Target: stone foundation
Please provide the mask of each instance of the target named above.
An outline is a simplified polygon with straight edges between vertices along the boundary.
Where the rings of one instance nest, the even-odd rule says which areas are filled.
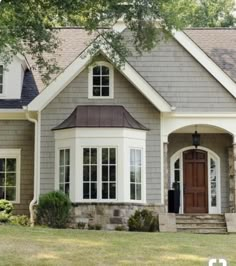
[[[106,203],[79,203],[77,204],[73,204],[70,226],[74,228],[78,228],[79,223],[85,224],[85,228],[88,228],[88,225],[101,225],[101,228],[105,230],[115,230],[117,226],[122,226],[127,229],[128,228],[127,223],[130,216],[133,215],[136,210],[141,209],[147,209],[153,212],[154,215],[158,215],[160,213],[164,213],[164,206],[152,205],[140,204],[126,203],[122,204]]]

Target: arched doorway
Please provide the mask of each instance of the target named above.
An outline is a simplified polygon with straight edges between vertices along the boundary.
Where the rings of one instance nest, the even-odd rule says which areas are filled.
[[[175,181],[180,190],[181,203],[180,212],[183,213],[221,213],[220,169],[220,158],[212,151],[204,147],[200,147],[196,149],[192,147],[187,147],[178,151],[172,156],[170,161],[171,167],[171,186]]]

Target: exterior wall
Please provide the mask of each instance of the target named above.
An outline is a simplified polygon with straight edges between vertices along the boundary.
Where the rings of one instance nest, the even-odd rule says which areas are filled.
[[[221,204],[222,212],[224,213],[229,211],[229,180],[228,157],[228,149],[232,144],[232,137],[228,134],[201,134],[201,146],[208,148],[216,153],[220,157],[221,169]],[[191,134],[170,134],[169,139],[168,152],[169,162],[172,155],[179,150],[185,147],[191,146],[192,138]]]
[[[82,73],[63,90],[41,113],[41,175],[40,192],[45,193],[54,190],[55,186],[54,176],[55,156],[55,149],[54,132],[50,130],[65,120],[72,112],[77,105],[96,104],[112,104],[123,105],[132,116],[146,127],[150,129],[147,133],[146,152],[147,158],[146,156],[147,196],[147,201],[150,203],[160,204],[161,198],[161,180],[160,157],[160,112],[150,104],[118,71],[114,71],[114,99],[88,99],[88,72],[86,68]]]
[[[141,56],[135,53],[132,43],[128,45],[134,56],[128,58],[129,63],[164,97],[170,104],[176,107],[176,112],[223,112],[236,111],[236,101],[230,93],[217,81],[208,73],[206,69],[199,64],[176,40],[171,38],[166,42],[162,42],[149,53],[145,53]],[[124,33],[127,38],[131,37],[127,30]]]
[[[27,121],[15,121],[0,121],[0,149],[21,149],[21,164],[20,169],[21,167],[20,184],[20,204],[14,204],[15,212],[17,214],[24,214],[28,215],[29,211],[29,204],[33,197],[33,173],[34,163],[33,165],[34,159],[34,125]]]

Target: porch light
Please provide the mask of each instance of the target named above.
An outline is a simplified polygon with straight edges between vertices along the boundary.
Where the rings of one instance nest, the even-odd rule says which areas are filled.
[[[193,147],[194,145],[197,150],[197,148],[200,144],[200,135],[196,130],[194,134],[192,134],[192,141]]]

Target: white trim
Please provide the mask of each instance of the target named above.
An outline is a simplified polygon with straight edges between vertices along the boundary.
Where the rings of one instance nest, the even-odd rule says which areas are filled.
[[[214,78],[220,82],[225,88],[230,93],[235,97],[236,97],[236,85],[234,81],[217,65],[213,62],[213,60],[208,57],[207,54],[200,49],[184,32],[176,31],[172,33],[174,37],[194,58],[208,71],[208,72],[212,74]]]
[[[115,24],[114,24],[112,28],[113,28],[114,31],[118,33],[122,33],[126,28],[126,26],[124,22],[124,20],[125,19],[121,18],[120,19],[119,18]]]
[[[28,110],[33,111],[43,110],[72,80],[82,72],[91,61],[92,57],[89,52],[90,46],[77,58],[56,78],[28,105]],[[171,112],[171,107],[163,97],[141,76],[126,62],[125,62],[123,66],[119,69],[122,74],[145,96],[154,106],[162,112]],[[115,53],[115,58],[120,56],[114,52],[112,47],[108,48],[109,44],[105,45],[101,45],[99,50],[97,52],[101,52],[112,62],[111,54]],[[101,37],[102,42],[106,41]],[[97,41],[98,43],[100,39],[98,37]]]
[[[20,202],[20,192],[21,174],[21,149],[0,149],[0,158],[4,158],[9,159],[9,158],[16,159],[16,200],[11,202],[15,204],[19,204]]]
[[[199,146],[198,149],[202,150],[207,152],[208,164],[208,213],[211,214],[220,214],[221,212],[221,177],[220,158],[216,153],[209,149],[205,147]],[[183,152],[188,150],[195,149],[194,145],[180,149],[171,156],[170,160],[170,164],[171,184],[169,184],[170,187],[174,180],[174,170],[175,172],[174,164],[177,159],[181,160],[180,161],[180,213],[184,214],[184,205],[183,184]],[[216,162],[216,172],[217,178],[216,176],[217,196],[217,206],[215,207],[211,207],[211,190],[210,169],[210,160],[211,158],[215,160]]]
[[[114,97],[114,70],[113,66],[109,63],[105,61],[97,61],[89,66],[88,69],[88,99],[113,99]],[[109,68],[109,96],[93,96],[93,68],[97,66],[105,66]]]

